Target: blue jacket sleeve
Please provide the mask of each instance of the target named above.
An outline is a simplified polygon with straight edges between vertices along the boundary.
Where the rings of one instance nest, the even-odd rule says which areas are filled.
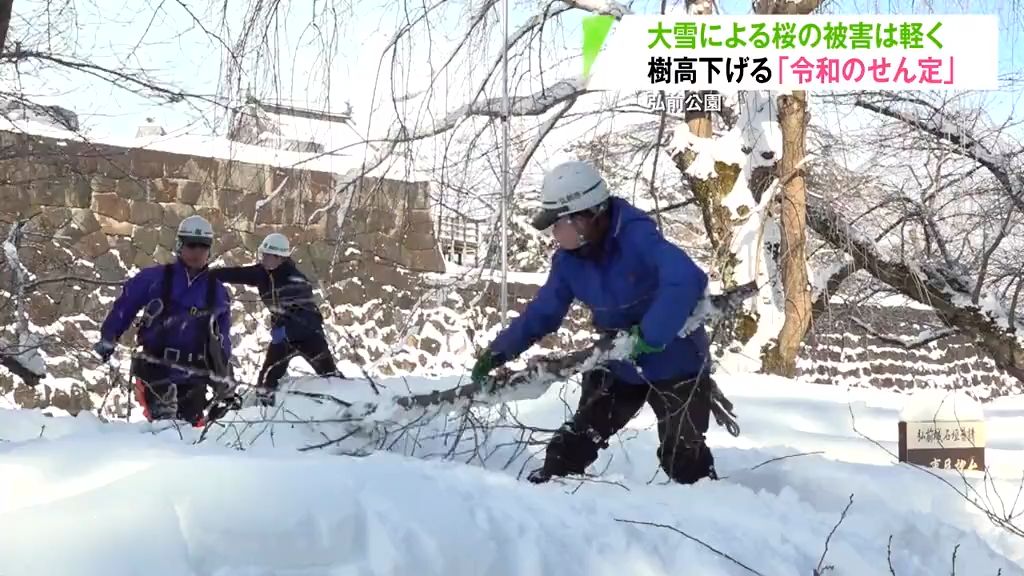
[[[636,257],[658,272],[658,286],[656,295],[640,324],[641,333],[645,341],[656,348],[668,345],[683,327],[703,296],[708,284],[708,277],[700,267],[680,248],[669,241],[658,231],[653,222],[636,223],[627,229],[627,243]]]
[[[230,298],[226,289],[222,283],[211,278],[210,281],[216,282],[215,291],[216,311],[217,325],[220,331],[221,344],[225,359],[230,359],[232,354]]]
[[[103,323],[100,330],[102,339],[111,342],[116,342],[124,332],[128,329],[138,313],[145,306],[154,298],[153,287],[161,272],[160,266],[143,270],[124,283],[121,293],[114,303]]]
[[[490,346],[490,351],[503,355],[508,360],[515,358],[546,335],[556,331],[567,313],[574,298],[572,291],[563,277],[562,268],[559,263],[561,254],[557,253],[552,261],[552,267],[546,282],[540,289],[521,315],[510,322],[507,328],[497,336]]]

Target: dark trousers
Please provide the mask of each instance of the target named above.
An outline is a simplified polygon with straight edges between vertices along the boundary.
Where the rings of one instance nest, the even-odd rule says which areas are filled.
[[[548,444],[543,471],[552,476],[584,473],[585,469],[597,459],[599,449],[607,446],[607,440],[621,429],[648,403],[658,418],[659,447],[657,451],[660,466],[670,478],[679,483],[690,484],[706,477],[715,477],[713,456],[705,441],[710,416],[711,402],[709,386],[703,384],[707,380],[694,380],[646,385],[632,385],[616,380],[611,373],[603,370],[586,373],[583,378],[583,392],[577,409],[572,419],[561,427]]]
[[[310,365],[319,376],[335,376],[344,377],[339,373],[330,350],[324,337],[320,335],[301,341],[286,341],[278,343],[272,343],[268,348],[265,361],[258,377],[258,387],[267,391],[272,391],[278,388],[280,379],[286,374],[288,365],[295,356],[301,355]]]
[[[204,422],[204,413],[208,404],[207,393],[210,380],[202,376],[192,376],[170,379],[171,371],[167,366],[152,363],[140,358],[133,358],[132,368],[134,380],[134,388],[136,399],[142,407],[145,416],[149,421],[162,420],[184,420],[195,426],[202,426]]]

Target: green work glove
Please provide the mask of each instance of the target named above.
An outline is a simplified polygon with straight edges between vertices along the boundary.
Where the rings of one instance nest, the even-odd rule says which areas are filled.
[[[663,351],[666,348],[663,346],[659,347],[655,347],[648,343],[643,339],[639,325],[636,325],[631,328],[630,334],[633,341],[633,345],[630,355],[630,359],[635,360],[645,354],[655,353]]]
[[[471,377],[473,384],[480,388],[482,392],[487,393],[491,391],[491,383],[488,377],[492,370],[504,363],[501,355],[495,354],[486,348],[477,358],[472,370]]]

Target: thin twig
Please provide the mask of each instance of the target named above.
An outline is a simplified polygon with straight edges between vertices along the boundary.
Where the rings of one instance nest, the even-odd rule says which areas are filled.
[[[615,518],[616,521],[625,523],[656,527],[670,530],[679,534],[694,542],[699,544],[711,551],[741,567],[749,572],[760,576],[764,576],[762,573],[742,563],[731,556],[692,536],[673,526],[649,522],[629,520],[625,519]]]
[[[896,576],[896,574],[892,564],[892,545],[893,535],[890,535],[888,540],[887,549],[887,560],[889,571],[891,576]]]
[[[845,519],[848,511],[853,504],[854,496],[852,492],[849,497],[849,502],[843,510],[839,519],[826,538],[824,550],[817,566],[814,572],[815,576],[821,575],[825,569],[823,566],[829,547],[831,539],[839,527]]]
[[[810,455],[815,455],[824,454],[824,451],[814,451],[808,452],[798,453],[786,455],[779,457],[773,458],[754,466],[750,470],[752,471],[757,469],[768,464],[786,459],[791,458]]]

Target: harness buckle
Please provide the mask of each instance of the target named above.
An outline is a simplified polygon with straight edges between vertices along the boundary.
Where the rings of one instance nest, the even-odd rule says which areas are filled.
[[[163,355],[163,359],[169,362],[174,363],[180,363],[181,357],[181,350],[174,348],[165,348]]]

